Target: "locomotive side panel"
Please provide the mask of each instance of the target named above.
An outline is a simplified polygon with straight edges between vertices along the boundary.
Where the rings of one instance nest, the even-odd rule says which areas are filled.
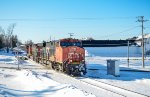
[[[68,55],[69,47],[65,47],[64,49],[63,47],[63,55],[62,57],[63,59],[62,58],[63,62],[67,62],[68,60]]]
[[[68,62],[66,61],[72,60],[72,61],[80,63],[83,59],[84,61],[85,50],[82,48],[74,46],[69,46],[71,47],[56,47],[56,55],[55,53],[56,62],[61,63]]]
[[[27,48],[28,57],[29,56],[33,55],[32,54],[32,45],[28,45]]]
[[[32,51],[33,59],[35,62],[37,55],[37,48],[35,43],[33,46],[32,44]]]
[[[62,58],[63,62],[69,61],[69,60],[74,62],[78,62],[79,65],[80,63],[80,62],[84,60],[85,56],[83,55],[85,55],[85,51],[84,48],[82,48],[75,46],[69,46],[71,47],[67,47],[63,48],[63,58],[62,56],[63,60]]]
[[[46,47],[47,59],[51,61],[55,61],[55,57],[54,59],[55,53],[55,42],[54,42],[50,41],[52,42],[46,43]]]
[[[63,51],[62,47],[56,47],[55,58],[56,58],[56,62],[61,63],[63,62]]]

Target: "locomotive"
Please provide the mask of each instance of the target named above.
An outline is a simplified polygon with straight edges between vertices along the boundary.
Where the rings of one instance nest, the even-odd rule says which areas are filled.
[[[79,40],[77,39],[67,38],[65,39],[61,39],[57,41],[53,41],[40,43],[29,45],[27,45],[27,51],[28,57],[39,63],[44,64],[48,67],[52,69],[66,73],[66,74],[75,76],[84,74],[85,76],[86,72],[85,55],[85,50],[82,46],[82,42]]]

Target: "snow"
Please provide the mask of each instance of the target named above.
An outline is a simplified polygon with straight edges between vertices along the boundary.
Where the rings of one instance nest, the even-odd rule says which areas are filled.
[[[54,70],[49,70],[43,66],[34,62],[30,60],[24,61],[17,60],[15,56],[11,54],[1,53],[0,54],[0,97],[3,96],[31,96],[36,97],[34,96],[43,97],[75,97],[108,97],[112,96],[113,97],[114,94],[109,94],[109,92],[97,88],[81,82],[79,80],[73,79],[70,78],[61,73],[53,71]],[[141,57],[130,57],[130,63],[128,68],[127,63],[127,58],[123,56],[118,56],[116,57],[107,55],[102,57],[98,51],[95,51],[94,54],[90,51],[86,50],[86,54],[87,74],[84,76],[88,77],[83,79],[84,80],[98,85],[101,84],[97,81],[100,81],[130,90],[150,96],[150,63],[150,58],[146,57],[145,63],[145,68],[142,68],[141,63]],[[119,61],[120,71],[120,77],[116,77],[111,75],[107,75],[107,61],[108,59],[117,60]],[[21,69],[22,70],[16,70],[18,66],[18,63]],[[95,78],[90,78],[93,77]]]
[[[142,58],[140,57],[139,56],[140,53],[136,52],[139,51],[134,47],[129,49],[132,49],[130,53],[129,67],[128,68],[127,59],[127,51],[125,48],[127,47],[113,47],[107,48],[101,47],[103,48],[84,48],[88,51],[86,51],[89,56],[86,57],[87,71],[86,77],[94,77],[94,79],[110,84],[117,86],[134,91],[140,93],[150,96],[150,61],[150,57],[146,57],[145,60],[145,68],[142,67]],[[107,60],[109,60],[109,59],[113,60],[117,60],[119,61],[120,73],[120,77],[116,77],[112,75],[107,75]]]
[[[0,94],[4,95],[5,96],[43,96],[48,97],[46,96],[58,97],[62,96],[63,97],[68,97],[72,96],[83,97],[87,96],[88,97],[95,97],[90,95],[85,95],[81,90],[77,89],[74,87],[68,84],[61,84],[52,80],[45,72],[41,72],[41,74],[38,73],[33,71],[23,70],[19,71],[13,70],[4,70],[2,75],[2,72],[0,76],[2,80],[1,84],[3,84],[4,85],[0,85],[0,90],[1,90]],[[7,80],[9,81],[6,81]]]
[[[150,96],[150,64],[150,60],[146,60],[145,68],[143,69],[141,65],[141,60],[131,60],[130,63],[129,67],[127,67],[127,58],[123,57],[102,57],[97,56],[93,57],[86,57],[87,68],[88,70],[86,76],[87,77],[94,77],[94,79],[110,84],[121,87],[127,89]],[[112,75],[107,75],[107,61],[108,59],[112,59],[119,60],[120,68],[120,77],[116,77]],[[131,59],[139,59],[135,57]]]
[[[10,54],[4,54],[3,52],[3,56],[1,53],[0,58],[0,97],[3,96],[7,97],[22,96],[41,97],[81,97],[94,97],[96,96],[87,93],[75,87],[70,84],[62,84],[55,81],[51,78],[51,74],[49,73],[47,72],[49,71],[42,66],[33,62],[27,61],[22,61],[22,63],[19,63],[20,65],[21,70],[17,70],[18,63],[15,57],[16,56],[14,56]]]

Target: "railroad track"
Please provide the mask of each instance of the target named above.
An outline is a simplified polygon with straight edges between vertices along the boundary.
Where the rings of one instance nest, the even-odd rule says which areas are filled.
[[[89,87],[93,87],[93,89],[97,89],[100,93],[101,90],[105,92],[103,93],[110,93],[110,96],[112,97],[113,94],[113,97],[150,97],[150,96],[140,93],[130,90],[117,86],[101,81],[94,79],[96,77],[84,77],[86,76],[82,77],[73,77],[68,75],[61,72],[61,73],[58,71],[56,71],[52,70],[59,75],[61,75],[68,78],[68,79],[73,81],[73,82],[77,81],[76,82],[84,84],[84,85],[88,85]]]
[[[78,79],[83,82],[89,84],[90,84],[99,88],[101,88],[108,91],[119,95],[123,97],[150,97],[150,96],[140,93],[130,90],[117,86],[111,84],[101,81],[94,79],[91,77],[80,77],[75,79]]]
[[[126,97],[126,96],[116,92],[112,91],[109,89],[104,88],[90,82],[81,80],[79,77],[75,77],[67,75],[68,74],[61,73],[57,71],[52,70],[52,72],[49,71],[49,73],[54,73],[53,75],[54,77],[51,76],[54,80],[60,83],[63,82],[65,84],[69,84],[73,85],[73,86],[78,88],[84,91],[85,92],[90,93],[96,95],[96,97],[103,97],[105,94],[105,97]],[[59,76],[59,79],[55,79],[56,76]],[[62,79],[63,79],[63,81],[59,80]]]
[[[104,90],[114,94],[119,95],[116,97],[128,97],[122,94],[117,92],[116,92],[110,89],[108,89],[103,87],[90,82],[82,80],[80,80],[81,82],[86,83],[93,86]]]
[[[111,96],[112,97],[150,97],[150,96],[140,93],[130,90],[117,86],[101,81],[94,79],[94,77],[76,77],[70,76],[66,74],[59,71],[52,70],[55,72],[59,74],[64,75],[64,76],[70,78],[68,79],[73,79],[73,81],[77,81],[81,83],[82,82],[84,84],[88,85],[89,87],[93,87],[101,90],[98,91],[104,90],[102,91],[105,91],[105,93],[109,93]],[[110,97],[109,95],[108,97]]]
[[[94,83],[94,80],[93,79],[89,79],[92,81],[86,80],[90,78],[85,77],[75,77],[67,75],[63,73],[60,74],[60,72],[54,71],[56,73],[60,75],[62,76],[60,77],[64,76],[64,79],[68,79],[73,81],[72,82],[83,84],[90,88],[92,87],[93,90],[96,91],[101,94],[102,92],[104,96],[105,94],[106,96],[107,97],[132,97],[130,95],[125,95],[123,92],[125,91],[121,92],[119,92],[111,89],[114,89],[114,85],[113,88],[109,86],[111,88],[107,88],[108,86],[107,87],[101,86],[99,84],[97,84],[101,82],[96,83],[98,82]],[[144,95],[140,96],[142,95],[139,95],[135,94],[137,95],[133,94],[135,95],[131,94],[131,93],[129,94],[133,95],[133,97],[149,97]],[[84,91],[89,92],[89,91],[84,90]],[[70,84],[72,84],[71,82]],[[103,84],[104,86],[104,83]]]

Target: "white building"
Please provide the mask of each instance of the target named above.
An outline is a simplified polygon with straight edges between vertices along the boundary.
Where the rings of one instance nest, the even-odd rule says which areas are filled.
[[[145,34],[144,37],[144,42],[145,54],[146,54],[150,55],[150,34]],[[136,39],[136,43],[140,46],[142,45],[142,36],[140,36]]]

